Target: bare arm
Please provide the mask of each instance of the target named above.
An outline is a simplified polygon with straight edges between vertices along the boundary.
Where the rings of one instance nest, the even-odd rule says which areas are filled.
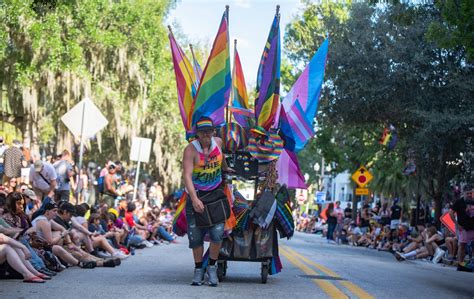
[[[83,226],[73,217],[71,220],[72,226],[74,228],[80,232],[85,234],[86,235],[91,236],[92,234],[90,231]]]
[[[50,223],[54,223],[53,221],[51,222],[46,221],[42,220],[43,221],[38,221],[37,225],[37,229],[41,232],[44,238],[44,239],[48,244],[53,245],[57,244],[62,238],[64,233],[54,238],[53,239],[51,225]]]
[[[199,213],[203,212],[204,208],[203,204],[197,195],[192,180],[192,173],[194,165],[194,156],[195,150],[190,143],[185,149],[183,156],[183,175],[185,186],[193,205],[194,209]]]
[[[57,184],[57,183],[56,179],[52,179],[50,183],[50,187],[48,192],[48,196],[51,197],[54,195],[54,192],[56,188]]]

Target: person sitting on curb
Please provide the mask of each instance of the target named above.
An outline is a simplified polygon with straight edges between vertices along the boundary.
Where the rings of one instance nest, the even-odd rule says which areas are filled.
[[[0,264],[7,262],[9,266],[22,275],[24,279],[23,282],[34,283],[43,283],[47,280],[51,279],[51,277],[45,274],[38,272],[31,264],[28,260],[31,256],[29,251],[24,245],[17,241],[1,233],[0,234]]]

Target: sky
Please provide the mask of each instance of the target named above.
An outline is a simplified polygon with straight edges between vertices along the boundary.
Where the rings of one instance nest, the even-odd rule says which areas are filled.
[[[265,0],[181,0],[170,14],[167,21],[168,24],[179,24],[181,30],[192,42],[199,41],[203,42],[210,50],[216,34],[226,5],[229,4],[229,24],[231,47],[231,56],[233,59],[233,40],[237,38],[237,47],[241,60],[247,86],[255,86],[255,80],[260,60],[266,40],[268,36],[275,13],[277,4],[280,4],[280,28],[282,46],[285,26],[300,12],[303,6],[299,0],[283,0],[277,1]],[[200,65],[204,70],[205,64],[203,60]],[[180,46],[187,49],[184,44]]]

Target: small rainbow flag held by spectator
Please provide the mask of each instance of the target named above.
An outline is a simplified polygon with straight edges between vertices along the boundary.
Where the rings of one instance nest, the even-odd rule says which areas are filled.
[[[192,131],[191,119],[192,120],[194,98],[196,94],[198,85],[194,84],[199,80],[196,76],[192,66],[190,62],[181,48],[176,41],[170,26],[169,28],[169,36],[174,68],[176,79],[179,107],[182,120],[186,133],[187,137],[191,135]]]
[[[192,124],[194,125],[203,115],[211,118],[215,126],[220,126],[225,122],[224,115],[224,109],[229,99],[231,86],[231,75],[230,60],[229,43],[228,20],[228,6],[223,15],[220,26],[213,45],[209,58],[202,74],[199,87],[195,98],[193,111]]]
[[[248,128],[252,126],[251,120],[249,117],[249,111],[251,116],[254,116],[250,109],[244,75],[239,55],[237,49],[237,40],[235,40],[234,45],[235,45],[234,54],[234,66],[232,74],[233,90],[232,96],[233,96],[232,106],[232,110],[235,120],[244,128]]]
[[[279,5],[277,9],[268,38],[262,55],[257,75],[257,85],[256,83],[257,98],[255,104],[255,111],[256,125],[261,127],[268,131],[274,123],[276,114],[280,103],[279,99],[280,87],[280,74],[281,54],[280,35],[279,20],[280,22]]]

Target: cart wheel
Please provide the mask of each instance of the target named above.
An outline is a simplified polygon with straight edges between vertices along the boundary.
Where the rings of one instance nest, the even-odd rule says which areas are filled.
[[[224,261],[223,274],[224,278],[226,275],[227,270],[228,264],[227,266],[227,261]]]
[[[224,280],[225,274],[225,262],[220,262],[220,260],[217,264],[217,274],[219,282],[222,282]]]
[[[262,263],[261,270],[261,281],[264,285],[265,284],[267,283],[268,271],[269,270],[268,265],[267,263]]]

